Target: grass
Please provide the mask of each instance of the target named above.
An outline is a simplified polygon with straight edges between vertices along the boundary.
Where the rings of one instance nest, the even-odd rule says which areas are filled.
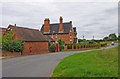
[[[0,43],[2,43],[2,35],[0,33]]]
[[[87,52],[76,54],[69,56],[63,59],[58,65],[55,69],[53,73],[52,77],[118,77],[118,47],[114,47],[116,48],[107,49],[99,50],[95,50]]]
[[[79,51],[81,50],[63,50],[60,52],[74,52]]]

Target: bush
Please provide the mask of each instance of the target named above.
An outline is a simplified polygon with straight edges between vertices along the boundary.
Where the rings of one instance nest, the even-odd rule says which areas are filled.
[[[3,40],[2,47],[2,49],[7,51],[14,52],[19,52],[23,51],[24,45],[22,42],[23,41],[13,40]]]
[[[59,45],[59,51],[62,51],[64,48],[64,40],[63,42],[60,38],[58,41]]]
[[[101,47],[107,46],[107,42],[100,42]]]
[[[14,52],[22,52],[24,47],[24,43],[23,45],[22,41],[17,40],[13,40],[13,35],[14,37],[12,30],[8,31],[4,34],[6,35],[3,35],[2,42],[2,49],[7,51]]]
[[[76,49],[76,44],[73,44],[74,49]]]
[[[66,45],[68,49],[72,49],[72,44],[66,44]]]
[[[51,52],[55,52],[56,51],[56,47],[55,44],[51,44],[49,48],[50,53]]]

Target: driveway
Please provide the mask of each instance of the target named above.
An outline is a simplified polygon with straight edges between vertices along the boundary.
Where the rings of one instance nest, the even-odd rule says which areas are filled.
[[[5,77],[49,77],[51,76],[54,69],[60,61],[62,58],[63,60],[63,58],[76,53],[84,52],[86,51],[77,51],[73,52],[65,52],[53,53],[38,55],[25,56],[21,57],[6,59],[2,60],[2,76]],[[113,46],[109,46],[108,48],[115,47]],[[89,51],[91,50],[86,50]]]

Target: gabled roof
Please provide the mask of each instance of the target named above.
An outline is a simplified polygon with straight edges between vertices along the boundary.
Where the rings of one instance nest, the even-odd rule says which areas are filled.
[[[8,28],[11,28],[16,34],[20,39],[20,40],[25,41],[35,41],[33,42],[38,41],[40,42],[45,41],[55,41],[53,39],[48,36],[42,34],[39,30],[35,29],[28,28],[15,26],[11,25],[9,25]]]
[[[50,24],[50,33],[48,34],[53,34],[54,31],[54,34],[58,34],[59,32],[59,23],[53,23],[55,24]],[[65,33],[69,33],[70,31],[70,22],[65,22],[67,23],[63,23],[63,35]],[[44,25],[43,23],[41,30],[42,33],[44,33],[44,27],[43,29]]]
[[[4,34],[6,32],[6,28],[1,28],[0,26],[0,34]]]

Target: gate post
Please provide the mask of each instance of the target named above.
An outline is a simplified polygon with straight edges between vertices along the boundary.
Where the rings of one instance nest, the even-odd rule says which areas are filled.
[[[59,52],[59,45],[57,41],[56,42],[56,52]]]

